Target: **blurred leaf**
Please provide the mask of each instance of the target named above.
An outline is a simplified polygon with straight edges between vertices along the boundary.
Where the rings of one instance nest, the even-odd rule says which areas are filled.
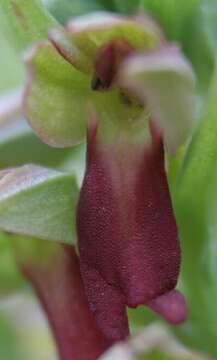
[[[50,329],[48,328],[48,324],[42,311],[41,306],[35,296],[28,290],[1,302],[0,309],[0,326],[6,335],[3,336],[0,329],[0,356],[2,355],[1,359],[8,360],[51,360],[58,360],[56,349]],[[4,315],[5,321],[1,320]],[[1,348],[5,351],[1,353]]]
[[[64,24],[72,18],[81,15],[94,11],[106,9],[104,7],[106,1],[102,2],[104,1],[97,0],[72,0],[74,1],[68,0],[60,0],[62,1],[56,0],[46,0],[45,3],[51,13],[60,23]],[[111,0],[107,2],[109,5],[109,2],[111,3]]]
[[[1,50],[0,63],[0,93],[6,90],[8,90],[14,87],[20,86],[24,77],[24,69],[17,54],[15,52],[10,46],[7,40],[6,40],[2,31],[1,16],[0,18],[0,46]]]
[[[9,121],[0,122],[0,169],[17,166],[24,165],[28,163],[32,163],[45,166],[54,167],[58,167],[71,158],[76,150],[68,148],[69,149],[58,149],[52,148],[47,145],[43,143],[39,139],[28,125],[25,119],[19,116]]]
[[[182,45],[185,52],[188,57],[191,61],[193,65],[197,75],[198,79],[198,85],[199,91],[206,96],[207,88],[209,85],[214,69],[215,59],[215,55],[213,50],[212,41],[208,29],[210,24],[208,20],[205,15],[205,13],[202,9],[201,3],[198,3],[198,6],[194,9],[183,34]]]
[[[163,29],[170,40],[179,40],[182,38],[182,34],[185,29],[186,24],[191,13],[195,6],[199,0],[178,0],[180,1],[172,0],[142,0],[141,3],[143,2],[144,10],[151,14],[156,20],[158,20]]]
[[[217,315],[216,310],[217,288],[216,284],[217,264],[216,260],[217,256],[216,247],[217,230],[216,225],[217,221],[216,217],[217,211],[217,171],[216,167],[217,159],[217,75],[217,69],[216,69],[208,95],[208,99],[205,106],[202,116],[202,121],[194,136],[191,144],[188,150],[187,154],[174,196],[174,203],[182,242],[183,256],[183,268],[182,273],[189,306],[189,321],[181,328],[176,330],[183,335],[185,341],[204,350],[208,351],[215,356],[217,356],[217,345],[216,341],[217,333]]]
[[[127,341],[118,343],[109,349],[106,353],[101,356],[99,360],[168,360],[211,360],[211,358],[207,356],[186,348],[184,346],[177,342],[175,338],[168,332],[167,328],[156,324],[152,324],[144,329],[133,336]]]
[[[167,46],[157,51],[147,54],[135,56],[128,60],[122,68],[120,77],[122,83],[136,94],[148,108],[152,117],[156,122],[163,133],[166,146],[171,153],[175,153],[177,149],[184,141],[189,134],[194,123],[195,113],[195,101],[194,97],[195,87],[195,81],[194,74],[190,65],[182,55],[177,47]]]
[[[7,121],[7,120],[17,116],[21,113],[22,103],[23,93],[22,89],[17,89],[19,90],[15,90],[8,93],[3,93],[5,94],[0,97],[0,127],[2,123]]]
[[[6,360],[24,360],[22,355],[21,347],[17,338],[16,333],[11,325],[7,320],[5,316],[6,315],[1,314],[0,317],[0,358]],[[1,307],[0,310],[1,312]]]
[[[200,8],[203,15],[204,26],[211,45],[216,53],[217,49],[217,21],[216,23],[217,15],[217,4],[216,0],[201,0],[201,4]]]
[[[35,237],[43,239],[73,243],[76,238],[74,226],[75,222],[75,209],[77,201],[78,191],[73,176],[53,170],[31,165],[27,165],[20,168],[14,168],[0,172],[0,230],[8,232]]]
[[[22,277],[17,268],[14,257],[11,245],[11,241],[10,236],[3,233],[0,233],[0,298],[10,295],[15,293],[23,287],[25,283]],[[1,350],[0,353],[1,355]]]
[[[13,43],[15,47],[24,48],[29,45],[34,41],[41,39],[46,38],[48,30],[53,27],[58,25],[54,19],[48,12],[42,4],[40,0],[0,0],[0,4],[1,18],[5,27],[6,32]]]
[[[133,0],[135,1],[129,0],[114,0],[114,3],[116,11],[121,12],[119,13],[130,14],[132,15],[137,13],[138,12],[139,12],[141,1],[142,0]]]

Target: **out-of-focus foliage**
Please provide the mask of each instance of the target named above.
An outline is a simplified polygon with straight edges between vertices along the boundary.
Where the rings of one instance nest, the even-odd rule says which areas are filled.
[[[23,80],[24,80],[24,67],[15,51],[12,49],[4,35],[4,33],[2,29],[1,20],[1,16],[0,19],[0,46],[1,50],[0,63],[0,94],[4,91],[11,89],[14,87],[21,85]]]
[[[13,327],[6,319],[1,313],[1,304],[0,307],[0,354],[0,358],[6,360],[23,360],[22,354],[23,355],[20,344],[19,340],[16,335],[17,335]]]
[[[210,360],[212,359],[204,354],[189,349],[180,344],[171,334],[166,327],[163,326],[156,323],[146,327],[143,331],[138,332],[125,342],[121,342],[116,344],[104,354],[100,358],[99,360],[168,360]]]
[[[24,280],[19,271],[15,262],[14,255],[12,251],[11,243],[12,239],[4,233],[0,233],[0,299],[14,294],[24,288],[25,284]]]
[[[71,157],[72,153],[71,149],[60,149],[52,148],[45,144],[40,141],[38,137],[34,134],[32,130],[23,117],[19,117],[9,121],[0,124],[0,170],[9,167],[23,165],[30,163],[52,167],[56,167],[61,166],[62,163]],[[31,151],[26,151],[26,149],[31,149]]]
[[[215,307],[217,296],[217,289],[216,276],[217,272],[216,261],[216,252],[217,230],[216,226],[217,202],[217,171],[216,167],[217,159],[217,148],[216,144],[217,132],[217,107],[216,103],[217,93],[217,72],[213,76],[206,103],[203,109],[201,123],[197,130],[187,154],[181,174],[180,174],[174,195],[174,199],[183,247],[183,276],[190,309],[189,314],[189,323],[183,326],[186,340],[192,337],[193,343],[210,351],[216,356],[217,352],[217,346],[216,342],[217,332],[217,313]],[[191,333],[189,337],[187,330],[191,325]]]
[[[62,1],[56,0],[43,0],[43,1],[51,13],[60,23],[64,24],[73,17],[85,14],[89,12],[98,11],[109,11],[127,14],[135,14],[139,12],[140,6],[140,0],[80,0],[60,0]]]
[[[182,0],[178,1],[174,0],[142,0],[143,8],[157,20],[158,20],[167,36],[171,40],[182,40],[183,33],[194,8],[199,2],[199,0]]]
[[[34,41],[37,41],[44,38],[47,34],[49,29],[57,25],[57,23],[53,17],[46,10],[42,4],[41,0],[34,0],[30,1],[22,0],[1,0],[0,5],[0,11],[3,15],[2,20],[8,35],[14,44],[15,48],[19,48],[24,49],[28,46]],[[13,35],[16,34],[16,37]]]
[[[140,8],[141,1],[139,0],[119,0],[113,0],[114,4],[115,11],[126,14],[131,14],[135,15],[139,12]]]
[[[44,0],[44,1],[47,6],[49,10],[53,15],[56,18],[63,24],[65,24],[71,17],[78,16],[92,11],[96,11],[105,10],[104,6],[103,1],[91,0],[88,1],[84,0],[73,0],[75,1],[67,0],[60,0],[62,1],[54,0]]]
[[[0,305],[0,355],[1,359],[8,360],[58,360],[56,350],[50,330],[49,330],[47,321],[35,296],[33,297],[29,287],[24,291],[20,292],[12,297],[1,300]]]

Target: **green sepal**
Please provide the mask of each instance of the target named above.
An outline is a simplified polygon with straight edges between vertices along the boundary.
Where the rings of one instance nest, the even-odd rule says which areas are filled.
[[[136,50],[139,51],[149,50],[154,48],[162,42],[163,35],[156,23],[146,16],[142,16],[137,18],[127,18],[107,12],[98,12],[90,14],[84,15],[71,20],[68,25],[65,37],[63,35],[62,30],[57,28],[53,37],[51,31],[50,36],[56,46],[66,59],[80,70],[86,73],[93,73],[96,55],[99,48],[106,44],[115,40],[124,40]],[[80,63],[74,58],[74,48],[80,51],[81,57]],[[72,50],[68,51],[71,43]],[[58,31],[60,31],[60,36],[58,36]],[[64,40],[66,36],[67,41]]]
[[[48,41],[37,45],[32,51],[27,61],[28,71],[28,83],[25,96],[24,109],[30,124],[43,141],[51,146],[61,147],[65,147],[77,144],[83,140],[85,136],[85,118],[87,97],[90,85],[90,78],[74,69],[58,52]]]
[[[86,134],[87,122],[91,116],[91,109],[95,109],[97,117],[101,124],[100,129],[102,137],[105,141],[115,141],[118,136],[118,129],[123,128],[131,136],[133,131],[141,134],[141,129],[145,129],[146,118],[140,116],[145,112],[138,104],[132,105],[128,105],[119,89],[113,89],[107,92],[97,92],[91,90],[91,77],[77,70],[63,58],[51,43],[47,42],[36,45],[29,57],[27,64],[28,66],[28,83],[25,95],[24,108],[27,118],[33,129],[42,140],[51,146],[60,147],[68,147],[84,141]],[[135,125],[135,120],[138,120]]]

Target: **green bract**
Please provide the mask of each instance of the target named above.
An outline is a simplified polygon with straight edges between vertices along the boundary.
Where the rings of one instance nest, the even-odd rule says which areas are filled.
[[[28,61],[29,71],[29,81],[26,93],[25,107],[25,111],[32,127],[45,142],[53,146],[68,146],[78,143],[84,138],[85,130],[84,131],[85,105],[86,96],[88,89],[89,79],[84,75],[75,69],[61,57],[55,48],[49,42],[37,46]]]
[[[58,241],[69,243],[73,243],[76,239],[73,219],[77,198],[77,189],[76,184],[72,175],[68,175],[57,171],[32,165],[27,165],[20,168],[14,168],[0,172],[0,228],[5,231],[13,233],[35,237],[43,239]]]

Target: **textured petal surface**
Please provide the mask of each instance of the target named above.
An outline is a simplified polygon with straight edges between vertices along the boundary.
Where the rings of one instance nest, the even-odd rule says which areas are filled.
[[[111,320],[115,321],[116,307],[111,307],[110,313],[114,315],[104,319],[101,313],[107,310],[106,299],[102,308],[102,293],[104,289],[101,279],[116,291],[116,294],[122,295],[124,304],[133,307],[143,304],[149,305],[150,301],[172,290],[176,285],[180,264],[180,250],[175,219],[173,213],[164,166],[164,156],[161,136],[152,125],[152,142],[145,146],[131,145],[130,152],[121,152],[116,143],[113,147],[102,145],[98,140],[96,127],[89,130],[88,141],[87,167],[78,207],[77,223],[82,274],[90,304],[94,303],[93,311],[100,326],[109,339],[112,335],[112,327]],[[99,291],[95,291],[93,300],[92,293],[92,281],[90,281],[90,269],[99,273],[95,279],[95,290],[98,286]],[[126,325],[119,328],[119,337],[122,338],[127,329]],[[157,311],[165,317],[165,308],[158,306]],[[110,304],[116,303],[116,297],[110,294]],[[177,308],[184,312],[183,304],[178,301]]]

